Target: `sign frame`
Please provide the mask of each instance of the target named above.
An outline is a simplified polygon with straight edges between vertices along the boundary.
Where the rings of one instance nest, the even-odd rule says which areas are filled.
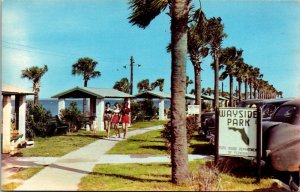
[[[256,109],[257,114],[256,125],[256,157],[257,171],[257,175],[256,182],[258,182],[259,184],[261,177],[261,165],[262,147],[262,111],[261,107],[257,106]],[[215,147],[214,154],[215,158],[214,159],[216,166],[219,160],[219,136],[219,129],[220,121],[219,123],[220,113],[220,108],[218,107],[216,107],[215,114]],[[237,108],[229,107],[228,110],[229,108],[234,109],[244,109],[242,108]],[[232,157],[236,157],[238,156],[234,156]],[[228,156],[230,155],[225,155]]]

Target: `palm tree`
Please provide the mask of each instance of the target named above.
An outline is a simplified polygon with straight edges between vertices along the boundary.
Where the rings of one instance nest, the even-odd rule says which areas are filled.
[[[212,90],[209,86],[206,91],[206,92],[210,97],[212,93]]]
[[[244,82],[244,88],[245,92],[244,99],[247,99],[248,97],[248,85],[250,77],[251,76],[250,71],[251,71],[253,67],[252,66],[245,63],[242,66],[242,75],[241,77]]]
[[[157,79],[155,82],[151,83],[151,84],[150,88],[151,86],[151,90],[153,90],[157,87],[159,87],[159,91],[161,91],[162,93],[164,84],[164,79],[160,78],[161,79]]]
[[[138,91],[139,93],[144,92],[150,90],[149,79],[143,79],[145,80],[141,80],[137,85]]]
[[[200,106],[199,107],[199,113],[200,115],[196,115],[196,122],[197,128],[201,126],[201,67],[202,59],[206,57],[208,54],[209,49],[207,45],[208,41],[206,33],[206,29],[207,21],[204,13],[201,9],[197,9],[199,10],[196,10],[193,16],[193,22],[190,24],[188,32],[188,51],[190,58],[192,64],[194,69],[194,79],[195,85],[194,89],[195,97],[195,104]],[[187,86],[188,84],[189,80],[187,78]]]
[[[239,103],[242,99],[242,94],[241,90],[243,79],[244,72],[243,69],[243,65],[245,65],[244,60],[243,62],[243,58],[239,59],[236,63],[236,67],[234,73],[235,78],[236,76],[236,80],[238,83],[238,97]]]
[[[230,88],[229,95],[230,99],[229,102],[229,106],[232,107],[233,105],[233,78],[237,68],[236,64],[239,62],[240,62],[243,50],[238,50],[234,47],[230,47],[222,50],[222,57],[221,55],[220,62],[225,65],[225,69],[223,72],[220,76],[220,80],[224,80],[225,79],[229,76]]]
[[[84,58],[79,58],[77,62],[72,65],[72,75],[82,75],[83,77],[84,83],[84,87],[87,87],[88,83],[88,82],[91,78],[95,78],[101,76],[101,72],[95,70],[96,66],[98,63],[98,62],[93,60],[93,59],[86,57]],[[83,101],[83,114],[85,114],[86,108],[86,98],[84,98]]]
[[[40,82],[41,78],[48,70],[48,66],[46,65],[45,64],[43,68],[40,68],[36,66],[31,67],[24,70],[22,70],[21,78],[28,78],[28,79],[33,81],[33,85],[34,99],[34,105],[37,105],[38,103],[39,94],[40,88]]]
[[[188,86],[191,84],[193,84],[193,80],[188,78],[190,77],[188,76],[186,76],[186,94],[187,92]]]
[[[213,101],[214,107],[218,107],[219,105],[219,91],[218,87],[219,75],[219,59],[221,55],[221,48],[223,40],[223,39],[227,37],[227,35],[223,32],[224,28],[224,25],[220,22],[223,20],[219,17],[217,18],[213,17],[208,20],[208,26],[207,24],[209,42],[211,49],[210,54],[211,54],[213,58],[214,70],[214,103]]]
[[[251,87],[252,84],[254,90],[254,94],[253,95],[255,99],[257,98],[258,81],[260,79],[263,77],[263,74],[260,73],[260,69],[256,67],[254,67],[253,71],[252,69],[251,80],[250,79],[251,83],[250,87]],[[251,95],[250,93],[251,96],[252,94],[251,88],[250,91]]]
[[[130,0],[129,3],[132,12],[129,17],[130,23],[145,29],[155,17],[168,7],[170,8],[169,14],[171,18],[171,85],[171,122],[172,130],[171,152],[172,174],[172,182],[177,183],[187,183],[189,179],[187,148],[186,123],[185,105],[186,75],[185,73],[186,69],[187,37],[189,6],[190,8],[190,0],[151,0],[153,1],[145,0]]]
[[[129,95],[130,89],[130,84],[128,78],[123,78],[119,81],[115,82],[115,86],[114,84],[113,89],[115,89],[121,91],[125,93],[128,93]]]

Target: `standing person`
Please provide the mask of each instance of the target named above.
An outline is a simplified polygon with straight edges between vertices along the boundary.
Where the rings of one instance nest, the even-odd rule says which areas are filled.
[[[105,129],[107,134],[107,138],[109,138],[110,132],[111,123],[112,117],[112,109],[110,108],[110,104],[108,101],[105,105],[104,115],[103,119],[104,117],[104,129]]]
[[[119,120],[119,114],[121,110],[120,109],[120,105],[117,103],[115,103],[114,106],[112,118],[111,122],[111,126],[114,128],[116,136],[118,136],[120,139],[120,133],[118,128]]]
[[[121,112],[122,118],[122,127],[124,135],[123,136],[124,140],[126,137],[126,135],[129,122],[129,114],[131,110],[130,109],[128,106],[128,102],[125,102]]]

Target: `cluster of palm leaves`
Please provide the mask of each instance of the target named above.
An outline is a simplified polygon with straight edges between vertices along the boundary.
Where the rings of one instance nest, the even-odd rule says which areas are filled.
[[[156,80],[150,84],[149,81],[149,79],[145,79],[140,81],[137,85],[138,91],[139,93],[147,91],[151,91],[155,89],[157,87],[159,87],[159,91],[163,91],[164,83],[164,79],[160,78]]]
[[[34,66],[30,67],[23,70],[22,70],[21,74],[21,78],[28,78],[28,79],[33,81],[33,85],[34,99],[34,105],[36,105],[38,104],[38,100],[40,88],[40,82],[41,78],[48,70],[48,66],[46,65],[45,64],[43,68],[38,68],[40,67]]]

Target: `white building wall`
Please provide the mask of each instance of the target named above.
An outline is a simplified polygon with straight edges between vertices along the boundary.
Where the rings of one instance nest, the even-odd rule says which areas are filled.
[[[96,99],[96,118],[97,126],[96,130],[99,131],[103,131],[104,129],[104,123],[103,118],[105,105],[104,103],[104,99]]]
[[[11,115],[12,107],[11,100],[11,96],[3,96],[3,105],[2,117],[3,115],[2,122],[2,153],[9,153],[10,151],[10,146],[11,128]]]
[[[23,97],[22,94],[19,98],[19,123],[18,121],[19,125],[19,135],[23,134],[23,137],[20,139],[23,141],[25,141],[26,131],[26,102],[26,98],[25,94]]]
[[[159,120],[165,120],[164,109],[164,99],[160,99],[159,102]]]
[[[65,109],[65,98],[59,98],[58,103],[58,115],[59,115],[61,110],[64,109]]]

